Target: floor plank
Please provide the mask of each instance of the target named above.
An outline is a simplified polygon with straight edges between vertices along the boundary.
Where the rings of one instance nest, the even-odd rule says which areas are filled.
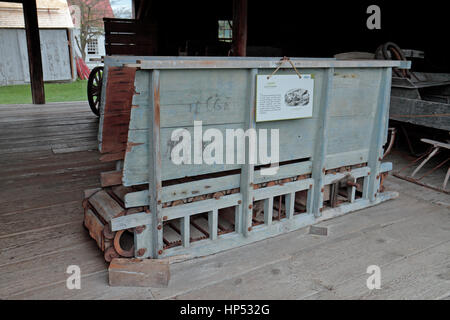
[[[83,190],[100,186],[100,172],[114,170],[114,163],[101,163],[96,149],[98,119],[91,112],[86,102],[39,105],[2,105],[0,109],[0,299],[180,299],[184,298],[203,299],[395,299],[450,299],[450,209],[448,196],[392,177],[386,179],[386,188],[400,192],[398,199],[334,219],[322,222],[318,225],[328,228],[328,236],[310,235],[307,228],[206,257],[173,264],[171,268],[172,277],[168,288],[114,288],[108,286],[107,267],[101,253],[82,225],[83,211],[81,204]],[[382,271],[382,289],[370,291],[365,284],[368,275],[364,272],[369,264],[378,264]],[[70,290],[66,288],[67,265],[79,265],[82,273],[82,290]],[[399,168],[406,161],[401,154],[393,152],[394,167]]]

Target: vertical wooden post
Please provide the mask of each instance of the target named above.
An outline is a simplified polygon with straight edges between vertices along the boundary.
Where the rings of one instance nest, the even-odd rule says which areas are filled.
[[[233,31],[232,35],[233,41],[233,48],[234,56],[246,56],[247,38],[247,16],[248,0],[233,0]]]
[[[313,195],[312,211],[316,217],[320,217],[323,205],[323,192],[325,171],[326,155],[328,136],[328,112],[331,99],[332,83],[334,75],[334,68],[327,68],[324,74],[322,99],[319,112],[318,129],[318,133],[316,138],[315,149],[313,159],[313,164],[312,177],[314,180],[314,189],[309,193]]]
[[[188,247],[190,246],[190,216],[186,216],[180,219],[180,226],[181,238],[183,247],[187,248]]]
[[[45,104],[45,97],[43,76],[42,61],[41,55],[39,31],[37,14],[36,1],[34,0],[22,2],[24,16],[28,54],[29,68],[32,97],[32,102],[35,104]]]
[[[254,164],[250,163],[251,151],[250,145],[251,143],[250,133],[249,132],[248,143],[245,149],[245,164],[242,165],[241,173],[240,190],[242,197],[242,212],[243,220],[242,227],[244,236],[248,236],[251,230],[253,213],[253,191],[254,169]],[[244,130],[256,128],[255,116],[256,86],[256,76],[259,70],[255,69],[251,69],[250,74],[250,91],[247,110],[246,111],[246,126]],[[253,155],[256,159],[257,159],[257,155]]]
[[[161,214],[162,207],[161,198],[162,185],[161,176],[161,162],[160,139],[160,89],[159,70],[152,70],[151,75],[150,100],[147,120],[149,124],[147,131],[148,137],[148,177],[149,184],[148,188],[150,216],[151,216],[150,222],[140,234],[135,234],[135,253],[138,258],[158,258],[162,254],[163,246],[163,220]],[[188,234],[183,235],[187,238]]]
[[[269,226],[272,225],[273,215],[273,197],[269,197],[271,198],[265,199],[264,206],[264,219],[265,225]]]
[[[162,188],[161,171],[162,164],[161,160],[160,141],[160,70],[153,70],[152,75],[151,97],[152,99],[151,109],[149,113],[149,121],[151,129],[148,136],[150,149],[149,158],[149,183],[150,209],[152,217],[152,257],[157,258],[162,254],[163,244],[163,223],[161,213],[162,206],[161,197]]]
[[[385,68],[382,70],[379,96],[374,126],[372,132],[371,149],[369,153],[368,165],[370,168],[370,176],[364,179],[365,188],[364,189],[363,196],[368,198],[371,201],[375,201],[376,195],[378,191],[381,177],[380,172],[381,160],[383,156],[383,145],[387,136],[388,124],[388,119],[387,114],[389,110],[391,86],[392,70],[391,68]]]
[[[211,240],[216,240],[218,235],[218,209],[213,209],[213,211],[210,211],[208,214],[209,235]]]

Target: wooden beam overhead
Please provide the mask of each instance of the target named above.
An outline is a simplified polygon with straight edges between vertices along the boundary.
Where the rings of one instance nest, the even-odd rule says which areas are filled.
[[[40,45],[40,40],[36,4],[36,0],[31,0],[23,3],[23,9],[25,25],[27,43],[29,67],[32,97],[33,104],[45,104],[45,99],[41,52]]]

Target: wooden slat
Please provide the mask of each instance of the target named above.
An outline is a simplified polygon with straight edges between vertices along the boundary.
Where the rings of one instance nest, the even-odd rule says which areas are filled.
[[[103,190],[98,192],[89,198],[89,202],[95,209],[100,216],[108,223],[114,218],[124,213],[124,209],[105,191]]]
[[[102,187],[107,187],[112,186],[121,185],[122,181],[122,171],[111,171],[107,172],[102,172],[101,175],[101,183]]]
[[[106,99],[104,111],[102,131],[101,153],[118,153],[123,152],[126,148],[128,129],[128,125],[130,117],[132,97],[134,93],[134,86],[135,68],[117,67],[110,67],[108,70],[108,78],[106,88]]]

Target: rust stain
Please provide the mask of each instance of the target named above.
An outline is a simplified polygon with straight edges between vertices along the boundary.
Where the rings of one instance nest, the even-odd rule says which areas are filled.
[[[160,87],[159,78],[158,81],[154,89],[154,111],[155,123],[158,129],[159,129],[160,125]]]
[[[102,142],[101,153],[118,153],[126,150],[128,131],[128,127],[131,115],[132,101],[133,95],[135,91],[134,82],[136,68],[118,67],[111,67],[108,71],[108,81],[106,85],[106,94],[102,132]]]
[[[143,143],[138,143],[128,142],[126,146],[126,152],[131,152],[131,149],[136,146],[143,145]]]

